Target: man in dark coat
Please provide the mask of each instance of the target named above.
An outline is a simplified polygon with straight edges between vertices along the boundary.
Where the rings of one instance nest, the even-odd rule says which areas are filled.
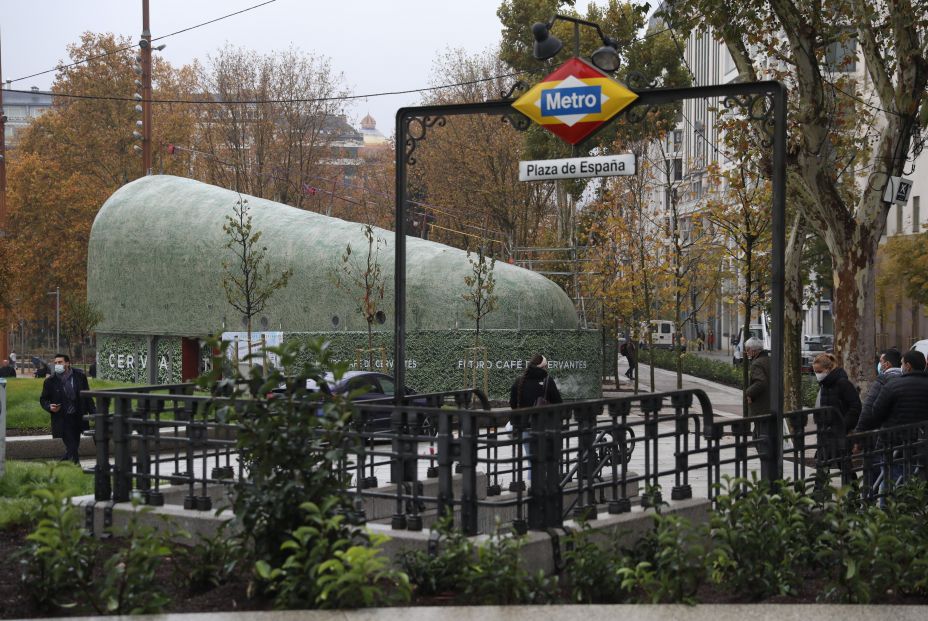
[[[67,460],[79,464],[79,448],[81,433],[89,428],[89,423],[82,418],[87,414],[95,413],[95,407],[92,399],[80,396],[82,392],[89,390],[88,378],[81,370],[71,367],[69,356],[57,353],[54,359],[54,373],[44,381],[40,402],[41,406],[51,414],[52,437],[62,438],[66,451],[62,461]]]
[[[856,430],[862,431],[920,422],[928,420],[928,376],[925,372],[926,362],[924,355],[915,349],[903,354],[902,375],[891,380],[883,386],[870,411],[860,419]]]
[[[3,358],[2,364],[0,367],[0,377],[7,378],[15,378],[16,374],[15,367],[11,364],[9,360]]]
[[[864,431],[860,427],[861,422],[872,417],[873,406],[882,389],[891,379],[902,376],[903,372],[901,367],[902,363],[902,354],[896,348],[891,348],[883,351],[877,364],[878,375],[875,381],[871,383],[869,390],[863,403],[860,420],[854,432]]]
[[[745,354],[751,361],[749,373],[749,384],[745,391],[745,395],[748,405],[748,416],[759,416],[769,414],[771,410],[770,385],[770,358],[764,350],[762,340],[752,337],[744,344]]]

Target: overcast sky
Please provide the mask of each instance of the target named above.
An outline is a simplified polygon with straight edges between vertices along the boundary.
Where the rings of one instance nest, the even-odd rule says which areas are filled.
[[[428,85],[433,59],[449,48],[462,48],[475,54],[499,43],[501,28],[496,12],[501,0],[277,0],[268,5],[162,40],[168,47],[161,53],[176,67],[208,56],[227,42],[264,52],[281,49],[293,44],[306,51],[330,57],[334,68],[344,74],[345,84],[355,95],[418,88]],[[20,80],[16,79],[52,68],[61,60],[69,58],[65,46],[78,40],[82,31],[109,32],[138,39],[141,29],[141,0],[5,0],[1,24],[3,81],[14,79],[13,89],[28,90],[32,85],[47,90],[53,81],[53,73]],[[163,35],[261,3],[263,0],[149,0],[152,37]],[[391,136],[397,107],[419,103],[416,94],[356,100],[347,110],[354,123],[370,111],[384,135]],[[577,9],[584,13],[587,1],[579,1]]]

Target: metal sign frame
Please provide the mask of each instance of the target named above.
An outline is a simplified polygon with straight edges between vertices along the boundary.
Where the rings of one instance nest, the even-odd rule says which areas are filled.
[[[771,283],[772,305],[772,340],[770,386],[772,392],[771,409],[776,417],[767,434],[771,459],[763,460],[762,477],[767,480],[782,479],[783,423],[783,357],[785,241],[786,133],[787,94],[782,83],[775,81],[756,82],[692,87],[681,87],[635,90],[638,98],[587,138],[592,137],[623,116],[644,115],[651,107],[694,99],[720,98],[729,107],[739,106],[752,120],[761,122],[766,136],[765,145],[772,147],[772,258]],[[500,100],[477,103],[437,105],[400,108],[396,116],[396,173],[394,308],[394,368],[396,384],[395,403],[401,403],[405,387],[406,309],[406,238],[407,168],[416,164],[416,148],[433,127],[444,126],[448,117],[480,114],[503,117],[517,129],[526,129],[532,122],[512,107],[514,98],[505,97]]]

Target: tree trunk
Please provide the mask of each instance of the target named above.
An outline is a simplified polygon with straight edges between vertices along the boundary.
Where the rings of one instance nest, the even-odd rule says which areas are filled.
[[[801,356],[803,312],[802,302],[803,296],[803,287],[801,269],[801,258],[805,237],[805,222],[801,215],[796,214],[787,244],[785,265],[784,344],[783,370],[784,384],[784,412],[794,411],[802,408],[802,389]]]
[[[874,265],[876,244],[870,241],[870,232],[861,233],[858,228],[859,243],[848,243],[846,251],[834,267],[834,301],[832,310],[835,322],[835,355],[839,357],[850,379],[861,390],[866,390],[869,381],[873,379],[875,350],[875,280]]]

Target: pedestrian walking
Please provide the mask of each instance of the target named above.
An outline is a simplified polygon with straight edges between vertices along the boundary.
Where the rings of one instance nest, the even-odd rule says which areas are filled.
[[[631,337],[627,337],[620,347],[620,352],[627,360],[629,368],[625,373],[625,376],[630,379],[634,379],[637,374],[637,348],[632,338]]]
[[[763,346],[763,341],[752,336],[745,344],[745,354],[751,362],[749,372],[749,384],[745,391],[745,397],[748,404],[748,416],[754,416],[765,415],[771,413],[770,376],[770,359]]]
[[[54,374],[45,379],[39,403],[51,416],[52,437],[63,439],[65,454],[60,460],[79,463],[79,448],[81,433],[89,428],[89,422],[83,419],[85,415],[95,413],[95,407],[92,399],[82,396],[83,392],[89,390],[88,380],[84,373],[78,369],[71,367],[70,358],[64,354],[56,354],[54,361]]]
[[[866,416],[862,415],[856,428],[859,432],[921,422],[928,420],[928,376],[925,372],[926,362],[924,355],[915,349],[902,354],[901,374],[885,383]]]
[[[15,350],[11,349],[11,351],[9,355],[9,360],[13,368],[16,369],[17,360],[17,356]]]
[[[554,379],[550,377],[547,369],[549,361],[541,354],[536,354],[529,362],[525,372],[513,384],[511,388],[510,407],[516,409],[542,405],[562,403],[562,399]]]
[[[707,340],[708,351],[714,351],[715,339],[714,331],[710,329],[708,333]]]
[[[554,379],[548,374],[548,360],[541,354],[536,354],[529,362],[525,372],[511,385],[510,406],[513,410],[545,405],[562,403],[562,399]],[[523,436],[522,445],[525,457],[531,456],[530,443],[527,436]],[[514,425],[524,432],[530,431],[531,420],[524,420],[521,425]],[[527,478],[531,479],[531,469],[529,465],[526,469]]]

